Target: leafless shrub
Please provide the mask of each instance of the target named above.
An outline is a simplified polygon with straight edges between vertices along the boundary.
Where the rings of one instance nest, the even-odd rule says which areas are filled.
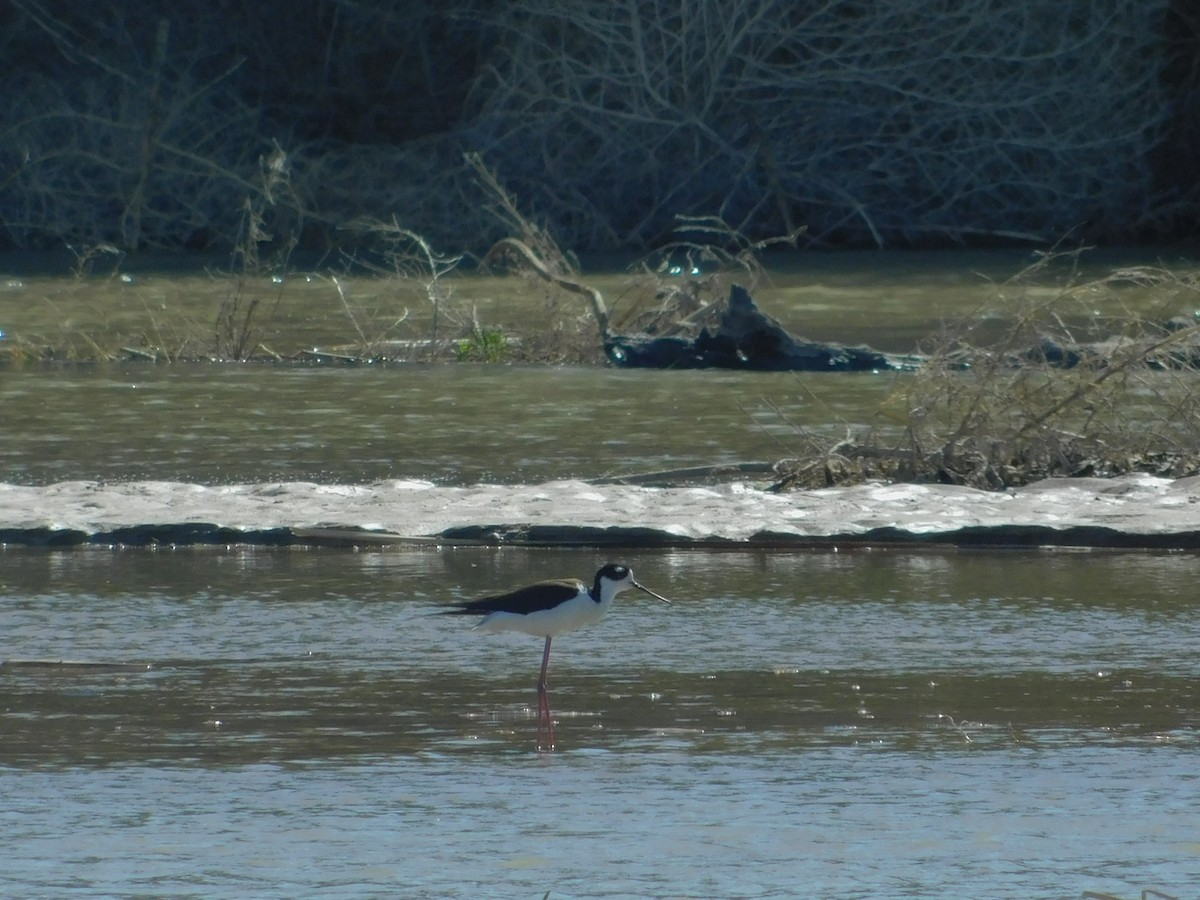
[[[498,177],[484,164],[479,154],[466,154],[467,163],[475,172],[490,201],[486,207],[496,219],[503,223],[510,235],[498,240],[481,260],[480,267],[486,269],[507,266],[531,278],[545,290],[545,326],[523,343],[521,352],[525,357],[556,363],[595,361],[602,358],[601,344],[586,337],[585,317],[579,314],[578,302],[565,299],[571,296],[586,298],[592,319],[602,341],[610,334],[609,311],[601,292],[583,280],[575,256],[562,250],[548,229],[537,225],[522,213],[515,197],[502,186]]]
[[[503,53],[476,88],[474,133],[503,168],[510,185],[573,246],[646,246],[658,241],[677,212],[716,212],[740,234],[786,234],[805,221],[813,244],[842,240],[883,244],[987,238],[1044,241],[1083,222],[1119,233],[1155,203],[1147,160],[1162,132],[1166,113],[1159,29],[1168,3],[1130,4],[1115,0],[1010,4],[991,0],[915,5],[905,0],[866,5],[844,0],[699,0],[695,2],[581,0],[547,3],[518,0],[499,14]]]
[[[903,427],[903,440],[886,445],[875,436],[854,436],[820,452],[788,462],[783,468],[783,486],[878,478],[939,481],[995,489],[1050,476],[1113,475],[1137,470],[1176,476],[1200,471],[1200,329],[1192,314],[1200,307],[1200,277],[1159,268],[1120,269],[1095,280],[1070,279],[1052,288],[1044,278],[1050,266],[1068,264],[1074,255],[1053,252],[996,289],[987,307],[947,326],[928,349],[928,362],[913,376],[899,376],[897,390],[880,413]]]
[[[210,241],[233,225],[227,202],[232,190],[249,186],[240,172],[257,156],[256,112],[228,87],[228,78],[242,63],[234,57],[217,66],[194,41],[172,31],[169,18],[159,19],[148,46],[139,43],[142,30],[126,28],[121,21],[95,25],[104,30],[105,42],[92,41],[65,21],[53,18],[41,4],[25,3],[25,11],[87,75],[69,85],[31,72],[6,88],[6,109],[0,121],[0,143],[16,153],[6,161],[13,168],[4,186],[5,228],[17,246],[65,240],[77,244],[113,243],[126,250],[178,245],[189,240]]]
[[[470,328],[480,329],[473,315],[469,318],[452,302],[453,290],[444,280],[462,261],[462,255],[444,255],[436,252],[424,236],[400,224],[394,216],[390,222],[364,217],[351,222],[347,229],[359,235],[356,252],[347,255],[346,262],[383,276],[385,299],[368,306],[350,303],[338,280],[333,280],[346,311],[359,337],[356,353],[363,358],[381,359],[433,357],[440,356],[450,342],[459,338]],[[410,307],[404,304],[407,298],[421,305],[427,313],[411,320],[425,326],[422,349],[418,351],[415,343],[396,344],[396,328],[410,320]]]
[[[676,213],[716,215],[747,236],[788,233],[804,221],[812,244],[1043,240],[1082,223],[1101,238],[1186,227],[1195,219],[1195,191],[1157,192],[1152,173],[1177,86],[1195,78],[1163,75],[1176,39],[1163,37],[1168,0],[1005,3],[993,0],[946,3],[761,0],[558,0],[501,4],[459,0],[437,8],[398,2],[333,4],[333,30],[293,25],[263,42],[275,7],[254,8],[234,41],[219,7],[161,4],[161,16],[125,3],[70,4],[15,0],[0,37],[16,45],[53,47],[53,66],[12,65],[0,111],[0,225],[12,247],[109,243],[128,251],[153,247],[225,248],[236,232],[241,209],[227,204],[253,181],[255,163],[273,138],[287,147],[307,248],[335,242],[337,223],[396,210],[407,225],[441,246],[484,248],[506,233],[479,203],[464,150],[477,149],[500,168],[530,216],[576,249],[652,247],[670,237]],[[358,102],[350,135],[312,128],[300,139],[293,107],[318,97],[311,111],[338,119],[337,101]],[[424,120],[396,126],[395,94],[427,94]],[[393,59],[386,91],[372,93],[380,59]]]
[[[275,225],[283,230],[275,233],[268,230],[268,218],[278,219],[275,212],[294,196],[290,182],[290,169],[287,152],[276,141],[271,155],[259,159],[259,175],[256,183],[251,184],[242,204],[242,215],[233,249],[233,262],[236,275],[218,311],[214,335],[215,353],[218,359],[246,360],[259,349],[264,327],[274,315],[283,297],[289,257],[298,242],[299,224],[287,216]],[[263,258],[263,247],[274,247],[268,258]],[[300,204],[288,203],[286,208],[299,212]],[[275,273],[268,281],[265,277],[270,270]]]
[[[217,359],[239,361],[249,359],[259,347],[264,325],[274,314],[283,295],[283,284],[275,285],[268,295],[248,284],[245,279],[238,279],[229,289],[219,308],[214,327],[214,350]]]
[[[67,243],[67,248],[76,259],[72,270],[75,277],[80,279],[93,273],[96,261],[107,258],[112,262],[110,277],[115,277],[119,271],[121,263],[126,256],[125,252],[107,242],[102,242],[78,247]]]

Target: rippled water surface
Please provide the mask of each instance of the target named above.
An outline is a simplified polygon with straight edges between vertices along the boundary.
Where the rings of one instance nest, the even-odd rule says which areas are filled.
[[[436,605],[550,574],[589,572],[601,560],[587,551],[441,550],[350,553],[345,551],[9,551],[0,555],[0,615],[4,618],[0,770],[5,851],[0,880],[8,894],[334,896],[796,896],[1078,896],[1087,889],[1133,896],[1145,885],[1191,897],[1200,875],[1194,813],[1200,800],[1200,617],[1194,608],[1194,556],[1084,553],[627,553],[641,580],[677,600],[670,608],[626,593],[601,626],[557,639],[550,677],[559,750],[534,752],[534,689],[541,648],[538,638],[473,634],[462,620],[431,615]],[[108,667],[23,665],[14,658],[114,664]]]
[[[550,679],[558,750],[534,751],[538,638],[473,634],[463,620],[433,615],[439,605],[549,576],[589,575],[603,560],[594,552],[446,548],[384,551],[211,549],[0,551],[0,894],[7,896],[504,897],[1078,897],[1091,890],[1134,899],[1143,888],[1200,897],[1200,636],[1196,556],[1083,552],[624,552],[642,582],[677,601],[670,607],[626,593],[602,625],[555,640]],[[850,427],[896,428],[892,408],[907,376],[666,372],[429,365],[342,367],[120,364],[0,368],[0,480],[31,485],[81,479],[222,483],[294,480],[345,483],[416,477],[452,484],[536,482],[783,458],[814,433],[838,438]],[[946,315],[977,307],[988,296],[977,270],[1002,280],[1025,262],[882,263],[876,258],[814,258],[758,296],[797,334],[906,352]],[[24,339],[132,341],[144,326],[156,342],[180,344],[210,326],[229,285],[139,275],[130,281],[9,279],[0,293],[0,331]],[[346,338],[349,311],[330,283],[314,279],[289,290],[280,314],[298,347]],[[459,286],[487,324],[539,309],[483,280]]]
[[[11,483],[40,484],[76,479],[151,479],[197,481],[210,484],[288,480],[359,483],[392,478],[424,478],[448,484],[535,482],[566,477],[587,478],[735,462],[776,460],[802,444],[806,427],[840,438],[849,422],[874,421],[874,410],[897,387],[897,376],[886,374],[809,375],[708,372],[636,372],[598,369],[429,366],[325,369],[292,367],[133,364],[56,370],[20,369],[0,373],[0,405],[21,427],[0,430],[0,466]]]

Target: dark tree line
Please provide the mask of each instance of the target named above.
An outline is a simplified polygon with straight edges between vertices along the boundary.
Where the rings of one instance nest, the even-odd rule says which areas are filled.
[[[481,248],[497,234],[463,153],[476,150],[527,208],[576,249],[637,249],[665,239],[679,214],[716,215],[749,236],[766,237],[802,227],[813,245],[908,246],[1055,240],[1067,233],[1108,242],[1193,237],[1200,205],[1200,14],[1184,0],[1036,0],[1019,4],[997,0],[688,0],[443,0],[295,0],[249,4],[224,0],[11,0],[0,9],[0,58],[6,102],[0,110],[0,247],[20,248],[106,242],[125,248],[225,248],[248,235],[288,234],[314,249],[352,240],[342,226],[363,215],[396,220],[447,248]]]

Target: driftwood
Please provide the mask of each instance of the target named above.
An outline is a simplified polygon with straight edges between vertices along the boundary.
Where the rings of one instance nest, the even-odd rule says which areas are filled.
[[[746,289],[734,284],[727,306],[715,331],[703,330],[695,339],[676,336],[657,337],[648,335],[609,335],[605,341],[605,351],[611,361],[618,366],[633,368],[719,368],[768,371],[859,371],[913,369],[922,363],[921,357],[890,355],[865,346],[851,347],[839,344],[809,341],[791,336],[780,323],[760,310]]]
[[[515,238],[501,238],[481,260],[480,269],[486,269],[494,262],[504,257],[505,253],[512,253],[529,264],[536,273],[545,280],[565,290],[585,297],[589,302],[602,337],[607,338],[609,334],[609,314],[602,296],[598,290],[584,284],[575,278],[555,272],[524,242]]]

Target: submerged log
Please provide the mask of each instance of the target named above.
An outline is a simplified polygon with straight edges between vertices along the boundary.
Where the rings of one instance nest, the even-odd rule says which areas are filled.
[[[1200,332],[1193,321],[1179,316],[1160,325],[1160,334],[1153,334],[1140,339],[1118,336],[1091,342],[1064,341],[1048,335],[1043,336],[1038,344],[1018,355],[1012,363],[1015,367],[1031,364],[1067,369],[1078,367],[1104,368],[1136,361],[1152,369],[1200,369]]]
[[[746,289],[736,284],[732,286],[727,306],[715,331],[704,330],[693,339],[678,336],[656,337],[649,335],[609,335],[605,340],[605,352],[615,365],[632,368],[671,368],[684,369],[717,368],[768,371],[862,371],[912,369],[922,362],[917,356],[894,356],[864,346],[852,347],[839,344],[808,341],[794,337],[776,320],[759,309]]]

